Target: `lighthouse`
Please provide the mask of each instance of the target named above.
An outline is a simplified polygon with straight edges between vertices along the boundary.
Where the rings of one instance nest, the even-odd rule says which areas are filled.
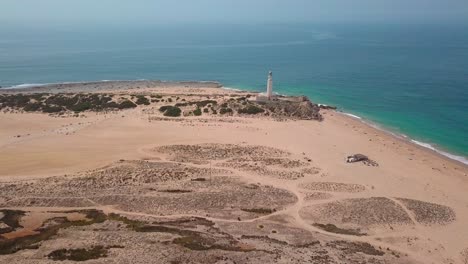
[[[267,83],[267,95],[266,93],[268,100],[271,100],[273,95],[273,80],[272,71],[269,71]]]

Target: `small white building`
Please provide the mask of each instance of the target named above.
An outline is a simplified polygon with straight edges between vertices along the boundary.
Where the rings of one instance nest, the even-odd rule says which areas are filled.
[[[269,71],[267,83],[267,89],[266,93],[259,93],[257,96],[256,100],[259,101],[268,101],[275,100],[276,98],[276,97],[273,93],[273,80],[272,71]]]

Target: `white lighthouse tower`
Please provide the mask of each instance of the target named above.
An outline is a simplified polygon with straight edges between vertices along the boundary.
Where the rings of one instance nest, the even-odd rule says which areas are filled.
[[[267,95],[266,93],[268,100],[271,100],[273,95],[273,80],[272,71],[269,71],[268,79],[267,84]]]

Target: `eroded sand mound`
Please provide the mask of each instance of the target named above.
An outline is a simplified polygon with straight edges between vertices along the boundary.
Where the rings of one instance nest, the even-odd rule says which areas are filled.
[[[319,191],[334,192],[339,192],[356,193],[361,192],[367,190],[364,186],[357,184],[335,183],[337,182],[311,182],[313,183],[309,183],[301,184],[300,187],[307,190]]]
[[[413,225],[412,221],[403,208],[390,199],[382,197],[374,197],[372,198],[362,198],[348,199],[304,207],[300,212],[302,218],[311,224],[332,224],[340,228],[361,230],[367,233],[374,228],[382,227],[386,228],[390,225]]]
[[[128,161],[118,163],[110,167],[68,177],[54,177],[26,183],[8,184],[0,184],[0,190],[5,200],[0,206],[7,207],[37,206],[42,207],[71,207],[112,206],[117,209],[134,212],[149,213],[159,215],[186,214],[200,214],[229,219],[243,218],[248,219],[275,212],[297,201],[296,196],[288,191],[268,186],[247,184],[234,177],[221,176],[231,172],[220,170],[194,167],[172,163],[139,161]]]
[[[447,224],[455,220],[456,216],[454,210],[447,206],[431,203],[411,199],[399,198],[395,198],[404,204],[415,216],[416,221],[420,223],[425,225],[440,224]]]
[[[319,173],[319,169],[311,166],[311,160],[305,157],[301,159],[292,157],[293,154],[280,149],[262,146],[249,145],[219,144],[200,144],[196,145],[174,145],[158,147],[152,150],[152,152],[161,154],[171,161],[184,162],[188,162],[196,164],[207,164],[211,161],[219,161],[213,165],[220,167],[229,168],[275,178],[291,180],[296,180],[302,178],[306,175],[311,175]]]
[[[249,159],[286,156],[290,155],[290,153],[279,149],[262,146],[249,146],[230,144],[199,144],[197,145],[175,145],[163,146],[155,148],[154,151],[167,155],[170,160],[181,162],[188,162],[195,161],[200,162],[204,161],[205,163],[211,160],[225,160],[229,158],[249,158]]]

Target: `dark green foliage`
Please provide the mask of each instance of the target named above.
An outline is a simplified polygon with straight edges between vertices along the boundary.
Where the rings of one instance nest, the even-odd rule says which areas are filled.
[[[47,105],[43,105],[42,107],[42,111],[45,113],[56,113],[64,111],[64,108],[59,106]]]
[[[194,178],[196,179],[191,179],[191,181],[206,181],[206,178]]]
[[[191,190],[187,190],[175,189],[167,189],[165,190],[160,190],[160,192],[175,193],[188,193],[192,192]]]
[[[8,107],[15,109],[19,109],[23,108],[27,112],[40,111],[47,113],[55,113],[62,112],[67,110],[77,112],[81,112],[89,110],[96,111],[101,111],[107,109],[123,109],[137,107],[134,103],[128,100],[121,104],[120,105],[112,101],[112,97],[106,94],[77,94],[73,95],[64,93],[62,94],[55,94],[51,95],[47,94],[29,94],[25,95],[19,94],[5,95],[0,97],[0,102],[1,108]]]
[[[159,109],[159,111],[164,113],[166,111],[170,108],[174,107],[169,105],[168,105],[166,106],[161,106]]]
[[[121,102],[118,107],[120,109],[124,109],[133,108],[137,107],[137,105],[131,101],[129,100],[125,100]]]
[[[57,95],[53,95],[48,98],[45,100],[45,104],[52,105],[50,104],[62,106],[66,107],[70,109],[70,107],[78,103],[79,97],[78,95],[71,97],[66,96],[58,94]]]
[[[39,103],[29,103],[25,105],[23,109],[28,112],[32,112],[39,111],[41,108],[41,104]]]
[[[92,106],[90,102],[86,102],[86,101],[84,102],[79,102],[79,103],[68,108],[68,109],[73,111],[76,112],[80,112],[85,111],[91,109]]]
[[[17,228],[22,227],[19,223],[20,222],[20,218],[25,215],[25,211],[13,210],[8,210],[4,209],[6,210],[0,210],[0,212],[4,215],[0,222],[2,222],[8,226],[8,228],[6,228],[0,229],[0,234],[7,233],[11,232]]]
[[[49,258],[56,261],[60,260],[61,261],[65,260],[80,261],[84,261],[101,258],[107,257],[108,249],[101,246],[95,246],[88,249],[80,248],[82,249],[62,249],[56,250],[52,252],[48,255],[48,259]]]
[[[141,95],[137,95],[137,99],[135,103],[138,105],[150,105],[150,102],[145,96]]]
[[[213,100],[202,100],[204,101],[192,102],[197,105],[197,107],[201,108],[207,106],[208,104],[217,105],[217,101]]]
[[[179,107],[173,106],[164,106],[159,109],[159,110],[165,114],[162,115],[172,117],[178,117],[180,116],[182,111],[181,110]]]
[[[197,108],[197,109],[193,111],[193,114],[196,116],[201,116],[202,114],[202,112],[200,108]]]
[[[274,212],[276,212],[276,210],[275,209],[261,208],[253,208],[251,209],[241,209],[242,211],[254,213],[263,214],[270,214]]]
[[[358,230],[350,229],[345,229],[339,228],[336,226],[332,224],[323,224],[315,223],[313,225],[328,232],[340,234],[350,235],[359,236],[364,236],[368,234],[362,233]]]
[[[59,230],[63,228],[67,228],[73,226],[81,226],[90,225],[96,223],[103,223],[106,219],[106,215],[100,211],[94,210],[86,210],[82,211],[70,211],[70,213],[74,212],[85,213],[88,220],[72,221],[68,221],[66,217],[59,217],[50,220],[58,224],[53,225],[49,225],[45,228],[39,229],[39,233],[33,235],[11,239],[1,240],[0,238],[0,255],[12,254],[21,250],[26,249],[35,248],[39,242],[50,239],[52,236],[56,235]],[[20,215],[25,212],[19,211],[13,211]]]
[[[238,112],[240,114],[248,114],[253,115],[265,112],[265,110],[261,108],[254,105],[249,105],[249,106],[239,109]]]
[[[230,108],[224,108],[224,107],[220,109],[219,112],[220,114],[225,115],[223,114],[233,113],[233,110]]]

